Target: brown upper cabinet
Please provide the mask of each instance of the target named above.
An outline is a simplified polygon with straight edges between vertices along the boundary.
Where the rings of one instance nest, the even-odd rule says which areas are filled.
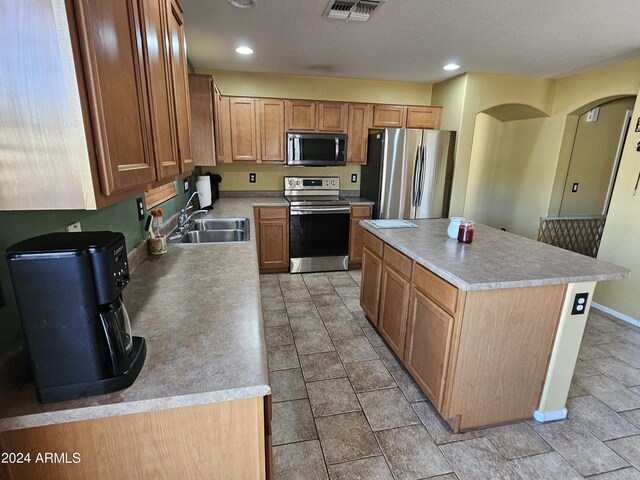
[[[365,164],[367,160],[367,153],[368,131],[372,124],[372,105],[368,104],[350,104],[348,118],[348,144],[347,163],[354,164]]]
[[[348,124],[348,104],[339,102],[306,101],[304,100],[286,100],[287,131],[312,131],[325,132],[346,133]]]
[[[193,74],[189,74],[190,109],[191,113],[192,143],[192,153],[195,165],[200,166],[216,166],[216,153],[214,121],[214,99],[215,97],[213,77],[209,75]]]
[[[442,111],[442,107],[427,107],[409,106],[407,109],[406,128],[433,129],[439,129],[441,120]]]
[[[317,125],[317,130],[325,132],[346,133],[347,131],[348,119],[348,104],[333,102],[318,102],[317,105],[318,118]]]
[[[22,18],[40,4],[34,0],[26,0],[8,14],[15,17],[7,22],[16,30],[7,36],[17,42],[6,47],[12,53],[4,73],[14,92],[13,110],[6,113],[11,123],[0,122],[0,127],[15,133],[12,155],[26,160],[19,165],[30,172],[30,181],[38,195],[26,188],[14,189],[0,182],[0,189],[8,194],[0,201],[0,209],[93,209],[117,202],[143,191],[156,182],[165,182],[192,169],[187,79],[182,12],[177,2],[166,0],[116,0],[108,2],[94,2],[87,0],[68,0],[63,3],[67,19],[60,22],[59,13],[51,9],[39,10],[41,14],[30,19],[28,30],[41,32],[36,36],[28,36]],[[56,64],[37,85],[33,83],[35,72],[41,71],[43,64]],[[22,173],[10,167],[3,177],[16,181]],[[35,55],[19,56],[26,48]]]
[[[258,145],[259,140],[258,136],[256,99],[252,98],[246,98],[232,97],[229,104],[230,110],[231,140],[232,161],[255,161],[259,160]]]
[[[411,106],[375,105],[374,109],[373,128],[406,128],[433,129],[440,129],[440,124],[442,111],[442,107],[420,106]]]
[[[382,105],[374,105],[373,122],[373,127],[378,128],[401,128],[405,127],[406,121],[406,106]]]
[[[287,130],[290,131],[316,131],[316,102],[312,101],[294,100],[285,100],[286,108]]]
[[[231,143],[230,104],[230,97],[222,96],[214,80],[214,126],[216,147],[217,163],[228,163],[232,162]]]
[[[182,8],[177,0],[167,0],[167,20],[169,42],[171,70],[173,78],[173,87],[175,103],[175,113],[177,125],[179,154],[180,160],[180,174],[188,174],[194,169],[191,147],[191,136],[190,113],[188,80],[187,73],[188,69],[187,64],[185,28]]]
[[[276,99],[260,99],[258,104],[259,124],[261,147],[261,162],[280,163],[284,163],[286,154],[285,151],[285,104],[284,100]]]

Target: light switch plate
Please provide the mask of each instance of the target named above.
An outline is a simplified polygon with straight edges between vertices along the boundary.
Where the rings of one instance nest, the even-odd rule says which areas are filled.
[[[351,183],[357,183],[357,175],[356,173],[352,173],[351,176]]]
[[[249,183],[256,183],[256,173],[249,173]]]
[[[185,193],[189,191],[189,183],[188,179],[185,179],[183,184],[184,190]]]

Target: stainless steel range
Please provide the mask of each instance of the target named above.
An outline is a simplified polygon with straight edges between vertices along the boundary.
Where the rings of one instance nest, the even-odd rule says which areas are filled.
[[[350,202],[340,196],[339,177],[285,177],[285,197],[290,203],[289,247],[290,251],[290,273],[296,273],[343,270],[348,270],[348,256],[350,213]]]

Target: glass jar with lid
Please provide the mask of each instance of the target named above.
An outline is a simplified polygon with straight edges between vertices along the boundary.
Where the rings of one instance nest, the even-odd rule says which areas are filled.
[[[458,241],[462,243],[468,243],[466,244],[472,243],[474,236],[475,227],[474,229],[475,222],[473,221],[465,220],[460,224],[458,232]]]

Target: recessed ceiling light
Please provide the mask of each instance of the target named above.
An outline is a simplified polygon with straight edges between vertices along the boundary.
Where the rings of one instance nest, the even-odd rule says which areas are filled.
[[[254,6],[256,2],[256,0],[228,0],[228,1],[232,6],[245,9],[250,8]]]
[[[449,63],[442,68],[447,71],[451,71],[456,70],[460,68],[460,65],[453,63]]]
[[[245,55],[249,55],[253,54],[253,50],[249,47],[245,46],[241,46],[235,49],[235,51],[239,54]]]

